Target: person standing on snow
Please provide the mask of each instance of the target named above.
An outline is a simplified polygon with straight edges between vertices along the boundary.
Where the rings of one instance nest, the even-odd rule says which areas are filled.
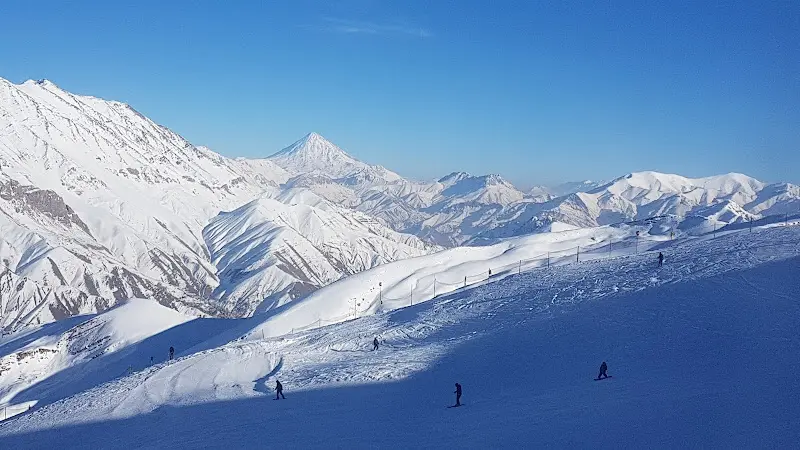
[[[276,389],[275,387],[276,393],[276,399],[274,400],[278,400],[281,398],[285,399],[285,397],[283,394],[283,387],[279,380],[276,380]]]
[[[663,253],[659,252],[658,259],[658,263],[659,267],[662,267],[663,265],[664,256]]]
[[[460,399],[462,395],[462,388],[460,384],[459,383],[455,383],[456,391],[453,392],[456,394],[456,404],[453,406],[461,406],[460,401]]]
[[[373,344],[373,351],[374,351],[378,350],[379,346],[379,341],[377,335],[374,339]]]
[[[605,361],[603,361],[600,367],[600,371],[598,376],[597,379],[608,378],[607,371],[607,365]]]
[[[174,356],[174,347],[171,346],[169,349],[169,359],[170,361],[173,360]]]

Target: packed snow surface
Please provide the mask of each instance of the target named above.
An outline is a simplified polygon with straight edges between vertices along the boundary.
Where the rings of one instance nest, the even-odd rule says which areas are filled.
[[[800,437],[800,388],[797,384],[800,313],[800,228],[780,226],[697,239],[661,242],[651,252],[534,269],[456,291],[410,307],[375,312],[363,318],[294,334],[271,337],[261,334],[259,319],[186,321],[130,347],[131,374],[110,378],[102,376],[106,365],[120,365],[110,354],[99,356],[83,366],[84,377],[97,376],[96,385],[66,397],[52,389],[32,410],[0,425],[0,440],[4,448],[36,448],[57,445],[78,448],[287,448],[463,447],[660,448],[792,448]],[[179,341],[177,361],[149,364],[137,347],[150,340],[164,348]],[[455,381],[464,386],[463,408],[451,408]],[[22,346],[16,339],[0,345],[0,355],[14,355]],[[610,380],[593,381],[601,361],[608,361]],[[63,329],[43,329],[24,341],[65,334]],[[288,400],[273,401],[275,379],[282,381]],[[667,255],[663,268],[656,267],[655,249]],[[345,279],[327,288],[333,302],[335,285],[349,290]],[[380,336],[381,348],[371,351],[373,337]],[[24,390],[11,401],[28,399]]]

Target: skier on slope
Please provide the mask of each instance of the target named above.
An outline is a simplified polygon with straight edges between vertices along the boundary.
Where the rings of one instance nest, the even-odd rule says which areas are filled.
[[[174,347],[171,346],[169,349],[169,359],[170,361],[173,360],[174,356]]]
[[[462,388],[460,384],[459,383],[455,383],[456,391],[453,392],[456,394],[456,404],[453,406],[461,406],[460,401],[460,399],[462,395]]]
[[[659,267],[662,267],[663,265],[664,256],[663,253],[659,252],[658,259],[658,263]]]
[[[276,399],[274,400],[278,400],[281,398],[285,399],[285,397],[283,394],[283,387],[279,380],[276,380],[276,389],[275,387],[276,393]]]
[[[607,371],[607,365],[605,361],[603,361],[600,367],[600,371],[598,376],[597,379],[608,378]]]
[[[379,346],[379,341],[377,336],[376,336],[373,341],[373,351],[374,351],[378,350]]]

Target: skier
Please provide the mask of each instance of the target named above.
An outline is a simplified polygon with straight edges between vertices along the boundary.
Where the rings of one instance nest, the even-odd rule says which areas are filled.
[[[378,350],[379,346],[379,341],[377,335],[374,339],[373,344],[373,351],[374,351]]]
[[[173,360],[174,356],[174,347],[171,346],[169,349],[169,359],[170,361]]]
[[[453,392],[456,394],[456,404],[453,406],[461,406],[460,401],[460,400],[462,393],[462,388],[460,384],[459,383],[455,383],[456,391]]]
[[[605,361],[603,361],[600,367],[600,371],[598,376],[597,379],[608,378],[607,371],[607,365]]]
[[[276,393],[276,399],[274,400],[278,400],[281,398],[285,399],[285,397],[283,394],[283,387],[279,380],[276,380],[276,389],[275,387]]]
[[[663,265],[664,256],[663,253],[659,252],[658,259],[658,263],[659,267],[662,267]]]

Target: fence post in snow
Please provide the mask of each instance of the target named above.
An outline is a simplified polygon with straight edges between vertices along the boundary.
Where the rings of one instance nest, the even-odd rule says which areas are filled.
[[[464,279],[464,287],[468,286],[467,285],[467,276],[465,276]]]
[[[433,298],[437,297],[436,296],[436,278],[434,278],[433,289]]]
[[[413,287],[411,288],[410,305],[413,306]]]
[[[547,252],[547,268],[551,267],[550,266],[550,252]]]
[[[521,274],[521,270],[522,260],[520,260],[519,265],[518,274]]]
[[[576,262],[579,262],[580,248],[580,246],[577,247],[576,256]]]

